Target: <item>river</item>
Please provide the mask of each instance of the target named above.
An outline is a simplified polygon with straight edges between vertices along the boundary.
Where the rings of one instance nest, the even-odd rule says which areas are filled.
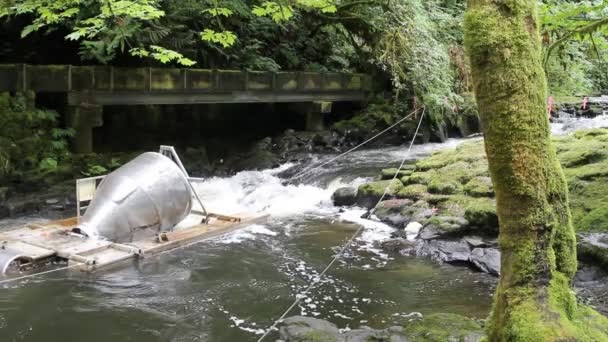
[[[111,271],[90,275],[64,271],[22,281],[0,285],[0,341],[92,342],[129,341],[255,341],[313,280],[360,225],[366,227],[354,244],[289,315],[301,314],[330,320],[342,328],[353,328],[363,325],[379,328],[398,324],[417,312],[424,314],[439,312],[459,313],[474,318],[485,318],[489,312],[496,279],[464,267],[436,264],[426,259],[387,253],[377,247],[377,242],[389,237],[393,229],[381,223],[360,218],[364,209],[342,209],[332,206],[331,195],[339,186],[359,184],[377,175],[379,169],[399,162],[405,156],[412,161],[439,148],[453,146],[464,140],[450,140],[443,144],[416,145],[408,155],[404,147],[359,151],[295,181],[284,179],[296,165],[288,164],[272,170],[242,172],[228,178],[210,178],[196,186],[209,210],[220,212],[256,211],[270,214],[269,220],[223,237],[171,252]],[[8,229],[25,221],[44,219],[37,217],[0,221],[0,229]],[[579,126],[575,122],[554,126],[554,133],[570,131]],[[330,157],[317,155],[310,165],[317,165]],[[266,341],[274,341],[278,335],[270,335]]]

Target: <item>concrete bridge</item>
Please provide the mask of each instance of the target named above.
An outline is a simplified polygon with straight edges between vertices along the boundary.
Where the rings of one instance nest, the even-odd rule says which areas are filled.
[[[281,102],[310,103],[306,115],[307,129],[314,130],[322,127],[322,114],[331,111],[331,102],[346,101],[356,102],[364,101],[370,90],[370,78],[362,74],[339,73],[287,72],[270,72],[226,70],[159,68],[126,68],[102,66],[0,64],[0,91],[47,93],[67,93],[68,112],[66,117],[68,124],[76,129],[75,146],[76,152],[90,152],[92,148],[92,128],[103,125],[102,105],[162,105],[224,103],[274,103]]]

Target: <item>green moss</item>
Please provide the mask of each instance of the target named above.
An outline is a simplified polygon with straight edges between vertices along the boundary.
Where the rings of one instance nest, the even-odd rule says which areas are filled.
[[[428,194],[427,190],[427,186],[420,184],[412,184],[405,186],[401,190],[395,195],[399,198],[404,198],[416,200],[421,199],[427,196]]]
[[[298,339],[298,341],[303,342],[337,342],[337,337],[334,335],[330,333],[322,331],[312,331],[305,334]]]
[[[493,188],[492,183],[490,177],[483,176],[479,176],[472,179],[464,185],[464,190],[465,194],[475,197],[489,197],[493,196]]]
[[[488,233],[498,233],[498,217],[496,211],[496,205],[493,200],[485,198],[476,198],[478,199],[470,200],[465,206],[465,211],[464,216],[471,226],[475,227],[482,228]]]
[[[436,175],[436,171],[434,170],[428,170],[430,171],[420,172],[416,171],[409,176],[405,179],[408,185],[409,184],[428,184],[432,178]]]
[[[366,196],[381,196],[384,192],[388,186],[387,194],[392,195],[396,194],[403,186],[400,180],[396,179],[394,180],[385,180],[372,182],[361,185],[358,189],[357,195]]]
[[[414,165],[408,166],[409,165],[404,165],[404,166],[400,171],[396,168],[392,168],[386,169],[381,170],[380,179],[385,180],[392,179],[397,173],[397,178],[401,179],[404,177],[410,176],[413,172]]]
[[[441,176],[436,176],[431,179],[428,184],[428,192],[435,194],[454,194],[461,193],[463,188],[462,184],[456,180],[450,179],[442,179]]]
[[[475,337],[480,337],[483,333],[481,325],[477,322],[469,318],[455,314],[440,313],[436,313],[425,316],[421,321],[408,322],[404,327],[404,333],[410,342],[433,342],[456,341],[464,341],[475,340]]]

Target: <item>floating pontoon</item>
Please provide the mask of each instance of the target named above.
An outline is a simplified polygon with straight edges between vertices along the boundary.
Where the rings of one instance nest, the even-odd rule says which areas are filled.
[[[34,271],[58,262],[67,262],[69,267],[88,272],[114,267],[130,260],[135,260],[188,245],[231,232],[266,218],[262,215],[241,214],[223,215],[207,212],[192,183],[198,180],[189,176],[172,146],[161,146],[159,153],[151,152],[144,153],[108,175],[76,180],[77,217],[39,224],[29,224],[16,229],[0,233],[0,270],[3,274],[22,271]]]

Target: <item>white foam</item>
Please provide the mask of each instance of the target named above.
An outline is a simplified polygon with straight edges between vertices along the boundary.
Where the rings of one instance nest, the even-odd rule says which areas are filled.
[[[332,181],[329,187],[323,188],[314,185],[300,184],[284,184],[277,174],[294,165],[286,164],[277,168],[261,171],[244,171],[227,178],[213,177],[194,185],[208,211],[224,213],[240,213],[245,212],[264,213],[276,217],[282,217],[308,213],[327,213],[332,210],[331,196],[336,189],[346,185],[339,179]],[[364,182],[360,178],[359,183]]]
[[[267,228],[266,226],[257,224],[252,224],[243,229],[238,230],[234,232],[218,238],[217,242],[225,244],[242,243],[243,241],[255,239],[257,235],[276,236],[278,233]]]
[[[375,254],[382,259],[388,260],[389,258],[387,253],[376,247],[378,242],[380,242],[390,238],[391,234],[396,229],[382,222],[361,218],[361,216],[366,213],[365,209],[354,208],[354,209],[345,210],[344,212],[340,213],[339,217],[343,220],[355,223],[363,226],[364,228],[361,234],[357,239],[363,245],[359,248],[366,250]]]

